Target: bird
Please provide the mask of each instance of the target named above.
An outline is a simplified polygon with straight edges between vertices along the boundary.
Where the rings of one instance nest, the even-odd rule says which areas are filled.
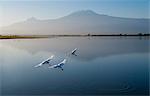
[[[49,63],[54,57],[54,55],[53,55],[47,59],[43,61],[39,64],[34,66],[35,67],[40,67],[45,64],[49,64]]]
[[[54,65],[50,65],[49,62],[53,59],[54,55],[53,55],[47,59],[43,61],[39,64],[34,66],[35,67],[40,67],[45,64],[49,64],[49,67],[47,68],[58,68],[62,70],[63,72],[63,70],[62,66],[66,63],[67,59],[67,57],[68,59],[70,55],[78,56],[76,54],[77,48],[75,48],[75,49],[68,53],[66,57],[65,56],[65,60],[64,58],[63,61],[59,63]]]
[[[63,60],[63,61],[57,64],[53,65],[47,68],[59,68],[63,71],[62,65],[63,66],[66,62],[68,60],[64,59]]]
[[[75,49],[71,51],[71,54],[75,56],[78,56],[74,53],[76,53],[77,49],[76,47]]]

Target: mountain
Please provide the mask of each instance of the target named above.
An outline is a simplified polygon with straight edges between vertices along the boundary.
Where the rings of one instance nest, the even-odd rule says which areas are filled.
[[[133,34],[141,32],[142,33],[148,33],[149,31],[149,19],[144,19],[126,18],[116,17],[105,15],[99,14],[94,12],[90,10],[84,10],[80,11],[74,12],[68,15],[57,19],[49,20],[39,20],[33,17],[30,18],[25,21],[13,24],[9,26],[3,27],[1,29],[2,33],[11,34],[45,34],[43,35],[52,34],[85,34],[89,33],[94,34],[109,34],[122,33],[126,33]]]

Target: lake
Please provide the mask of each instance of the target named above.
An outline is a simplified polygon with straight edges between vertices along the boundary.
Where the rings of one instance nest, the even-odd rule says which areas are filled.
[[[23,95],[27,96],[28,95],[53,95],[51,96],[58,95],[92,95],[149,95],[149,64],[150,54],[149,49],[150,45],[149,42],[149,38],[143,37],[54,37],[56,38],[32,39],[10,39],[0,40],[0,82],[0,92],[2,96],[9,95],[18,96]],[[66,63],[63,67],[63,71],[58,68],[54,68],[50,69],[48,65],[44,65],[38,68],[33,67],[52,55],[55,55],[53,60],[49,63],[56,64],[62,61],[74,48],[78,48],[76,52],[77,56],[69,55]]]

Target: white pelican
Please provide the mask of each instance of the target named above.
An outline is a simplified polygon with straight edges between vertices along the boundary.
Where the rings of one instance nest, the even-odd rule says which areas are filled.
[[[40,67],[45,64],[49,64],[49,62],[53,59],[54,55],[53,55],[47,59],[43,61],[39,64],[33,67]]]
[[[63,70],[62,66],[66,63],[66,59],[63,60],[63,61],[58,64],[53,65],[48,68],[61,68],[59,69]]]
[[[71,51],[71,54],[77,56],[75,53],[76,53],[77,49],[76,47],[75,49]]]

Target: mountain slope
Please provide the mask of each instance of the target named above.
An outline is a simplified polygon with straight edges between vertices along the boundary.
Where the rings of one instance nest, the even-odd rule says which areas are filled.
[[[149,19],[139,19],[127,18],[115,17],[104,15],[98,14],[90,10],[87,10],[83,11],[78,11],[71,14],[58,19],[52,20],[39,20],[35,18],[32,17],[32,18],[26,20],[26,21],[13,24],[9,26],[5,27],[2,28],[2,32],[12,34],[85,34],[89,33],[94,34],[106,34],[125,33],[140,33],[138,32],[144,33],[148,33],[149,29]]]

